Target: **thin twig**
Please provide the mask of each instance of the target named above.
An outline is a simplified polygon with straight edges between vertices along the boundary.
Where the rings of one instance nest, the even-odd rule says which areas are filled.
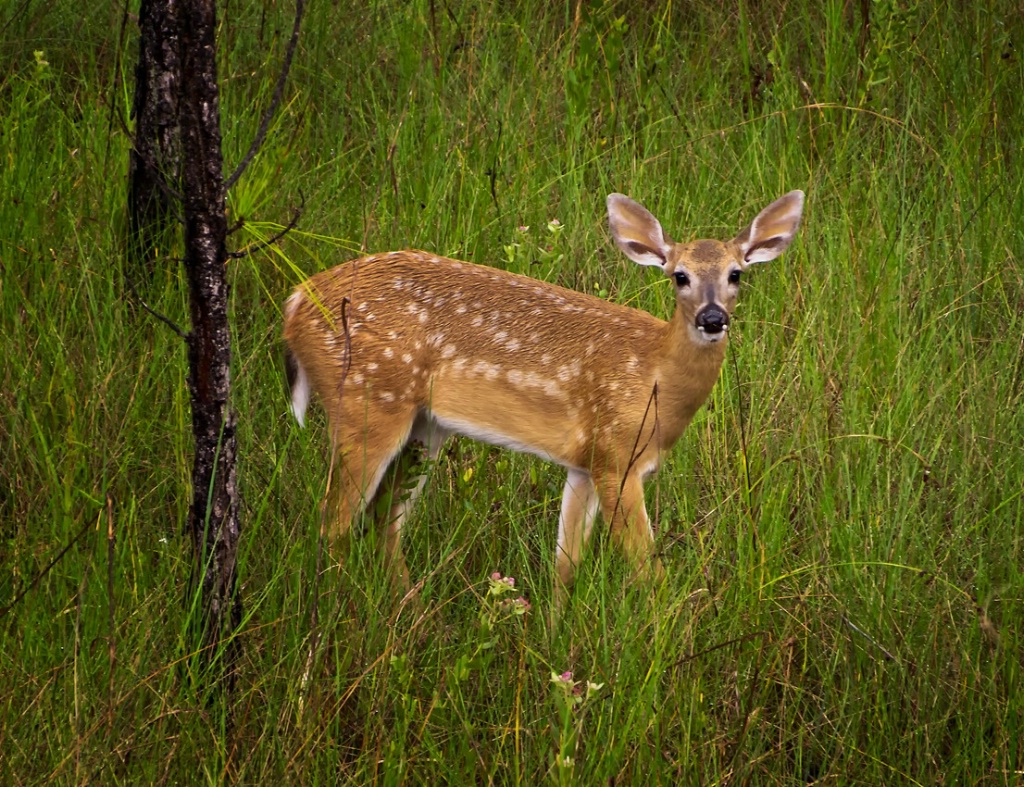
[[[104,178],[108,175],[107,170],[110,160],[110,151],[115,114],[117,89],[121,73],[121,56],[124,49],[124,42],[129,14],[129,2],[125,0],[122,15],[118,38],[113,75],[110,92],[111,97],[110,112],[108,118],[106,147],[104,157]]]
[[[296,209],[289,223],[279,232],[270,238],[248,246],[240,250],[226,253],[229,259],[240,259],[246,257],[270,247],[283,238],[287,233],[296,228],[298,221],[304,207],[304,197],[300,189],[299,195],[300,197],[300,204]],[[239,226],[243,223],[239,221]]]
[[[264,115],[257,133],[248,151],[231,175],[224,181],[223,189],[225,193],[234,185],[244,172],[260,149],[268,132],[270,123],[277,110],[283,95],[285,83],[288,75],[296,47],[304,8],[304,0],[296,0],[296,11],[292,33],[274,92],[271,103]]]
[[[697,652],[689,654],[680,658],[670,665],[669,670],[677,668],[697,659],[728,647],[735,645],[741,644],[754,639],[759,638],[765,641],[770,640],[770,633],[766,631],[754,631],[722,642]]]
[[[386,163],[390,170],[392,177],[393,188],[397,194],[398,189],[392,160],[397,148],[397,141],[407,115],[411,98],[411,92],[398,120],[396,129],[387,153]],[[361,249],[366,249],[370,228],[370,221],[374,214],[380,199],[382,187],[382,179],[378,179],[377,188],[372,202],[369,209],[369,215],[364,218],[364,230]]]
[[[114,701],[113,696],[116,655],[115,598],[114,590],[115,572],[114,564],[115,560],[115,540],[112,498],[108,492],[106,497],[107,515],[107,582],[108,604],[108,660],[109,666],[108,675],[107,698],[108,714],[107,719],[108,729],[112,728],[114,716]]]
[[[496,184],[498,173],[500,158],[501,140],[503,132],[503,123],[499,117],[498,122],[498,133],[495,142],[495,149],[494,158],[490,170],[486,173],[489,177],[490,191],[495,208],[500,216],[501,208],[496,193]]]
[[[132,279],[126,275],[125,277],[129,287],[136,301],[148,312],[153,316],[164,323],[175,333],[186,342],[190,341],[190,335],[179,328],[177,324],[164,315],[151,308],[139,294]]]
[[[755,705],[755,697],[767,639],[762,639],[762,643],[758,653],[758,657],[754,664],[753,676],[750,680],[742,726],[732,745],[733,750],[731,756],[728,756],[729,768],[730,772],[734,771],[737,766],[743,743],[749,732],[751,724],[757,712]],[[740,680],[737,671],[737,684]],[[737,695],[739,686],[737,685]]]
[[[849,618],[844,615],[842,619],[846,626],[873,645],[884,655],[887,660],[899,663],[899,660],[865,631],[853,623]]]
[[[630,458],[619,485],[619,492],[614,509],[610,516],[609,526],[614,520],[621,509],[626,520],[625,527],[631,525],[630,513],[622,509],[622,495],[630,473],[637,462],[650,445],[659,430],[658,405],[658,385],[656,381],[653,387],[639,428],[635,438]],[[653,404],[654,410],[654,425],[649,436],[643,446],[639,451],[637,449]],[[641,497],[641,506],[644,501]]]
[[[737,358],[737,353],[733,352],[732,357],[733,369],[736,377],[737,405],[739,422],[739,438],[741,446],[741,452],[743,459],[743,468],[745,484],[745,493],[742,502],[753,525],[754,521],[754,516],[751,505],[751,484],[749,464],[748,445],[746,430],[746,421],[743,403],[742,381],[740,376]],[[750,531],[756,546],[758,535],[756,525],[751,527]]]
[[[956,245],[958,247],[971,223],[972,223],[982,209],[996,191],[1003,186],[1001,179],[984,195],[964,224],[957,238]]]
[[[32,0],[23,0],[19,8],[16,9],[7,20],[0,33],[6,33],[7,29],[12,25],[19,15],[23,13],[31,4]]]
[[[40,581],[46,575],[62,560],[66,553],[82,539],[96,524],[92,521],[87,521],[86,523],[53,559],[48,565],[38,572],[14,598],[11,602],[0,610],[0,619],[4,618]]]

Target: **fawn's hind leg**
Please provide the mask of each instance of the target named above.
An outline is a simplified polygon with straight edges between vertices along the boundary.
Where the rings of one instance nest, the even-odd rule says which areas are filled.
[[[417,414],[414,407],[382,409],[361,400],[359,408],[351,407],[333,424],[334,464],[330,482],[324,526],[331,540],[337,544],[347,535],[354,520],[375,496],[388,467],[408,441]]]
[[[387,517],[382,523],[385,529],[385,547],[387,559],[394,579],[402,591],[408,591],[410,587],[409,575],[401,545],[401,534],[406,520],[425,486],[430,468],[451,433],[439,425],[428,416],[421,413],[416,419],[404,449],[395,461],[394,471],[387,483],[378,490],[374,504],[375,508],[389,497],[391,502]]]

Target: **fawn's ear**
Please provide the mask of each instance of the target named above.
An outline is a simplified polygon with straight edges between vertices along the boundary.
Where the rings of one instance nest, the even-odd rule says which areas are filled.
[[[631,259],[640,265],[661,266],[665,265],[671,244],[657,219],[643,206],[623,194],[613,193],[607,197],[607,205],[609,226],[618,247]]]
[[[758,214],[751,224],[736,236],[733,242],[739,248],[744,266],[770,261],[781,255],[791,243],[795,236],[800,224],[805,195],[801,190],[794,190],[776,200]]]

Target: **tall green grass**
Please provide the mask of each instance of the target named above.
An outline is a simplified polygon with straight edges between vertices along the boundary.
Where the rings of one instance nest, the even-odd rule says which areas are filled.
[[[123,233],[128,143],[119,126],[131,91],[134,30],[120,40],[121,9],[28,4],[3,12],[0,83],[0,400],[0,608],[18,599],[0,620],[0,773],[4,782],[501,783],[1019,783],[1024,771],[1022,715],[1024,336],[1021,16],[1015,3],[942,4],[874,2],[866,35],[855,3],[509,4],[470,3],[310,4],[286,103],[260,156],[229,198],[238,246],[271,234],[305,198],[300,229],[260,256],[230,263],[245,535],[240,563],[244,661],[231,709],[189,679],[186,516],[191,455],[185,348],[175,335],[135,306],[125,284]],[[407,560],[421,586],[418,603],[394,603],[370,525],[335,572],[318,539],[328,452],[321,413],[301,432],[287,414],[279,344],[280,303],[301,277],[361,253],[414,246],[515,270],[668,316],[669,289],[615,252],[604,227],[603,196],[621,190],[646,203],[674,236],[730,236],[775,196],[796,187],[809,193],[804,226],[794,248],[745,283],[721,383],[647,491],[669,577],[663,588],[636,582],[599,528],[558,635],[546,628],[562,470],[528,458],[457,440],[443,454],[407,534]],[[255,3],[224,6],[221,31],[223,128],[229,168],[244,153],[271,92],[293,8]],[[149,305],[188,327],[180,249],[171,241],[145,288]],[[491,572],[516,577],[516,594],[492,595]],[[522,592],[533,605],[524,615],[501,603]]]

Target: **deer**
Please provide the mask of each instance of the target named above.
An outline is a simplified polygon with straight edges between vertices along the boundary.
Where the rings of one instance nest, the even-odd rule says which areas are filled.
[[[331,543],[340,543],[362,511],[390,509],[382,522],[386,558],[399,589],[409,590],[409,574],[401,546],[402,529],[447,438],[455,434],[536,456],[567,468],[558,525],[555,567],[555,615],[566,601],[599,509],[613,541],[640,575],[665,576],[644,500],[644,484],[708,398],[720,374],[741,277],[750,266],[774,260],[791,245],[801,222],[805,193],[795,189],[771,203],[731,240],[672,241],[651,211],[621,193],[607,196],[607,222],[616,245],[633,263],[659,268],[675,289],[674,315],[667,322],[643,311],[512,272],[413,250],[364,256],[316,274],[297,287],[284,304],[284,337],[292,413],[301,428],[314,392],[326,410],[332,455],[322,525]],[[390,466],[395,474],[394,484],[381,484]],[[403,490],[388,501],[384,487]]]

